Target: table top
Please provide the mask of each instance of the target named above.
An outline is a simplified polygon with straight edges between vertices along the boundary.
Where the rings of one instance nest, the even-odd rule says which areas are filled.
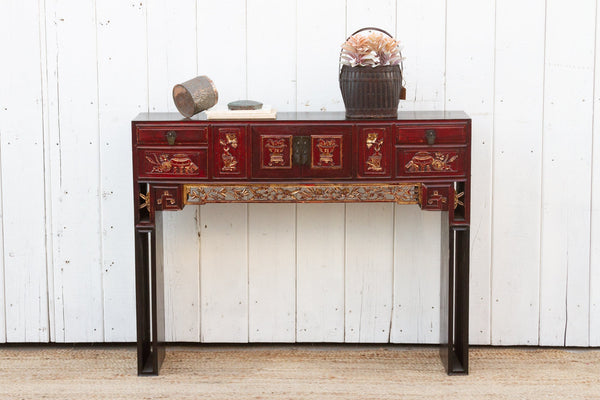
[[[465,112],[461,111],[399,111],[397,119],[347,119],[344,112],[278,112],[276,121],[347,121],[364,122],[407,121],[445,120],[448,121],[454,120],[469,120],[470,118]],[[180,113],[150,112],[139,113],[139,115],[133,120],[137,122],[174,122],[197,121],[207,121],[206,114],[202,112],[190,118],[185,118]],[[262,122],[259,120],[228,120],[224,122]],[[212,120],[210,122],[222,122],[225,120]]]

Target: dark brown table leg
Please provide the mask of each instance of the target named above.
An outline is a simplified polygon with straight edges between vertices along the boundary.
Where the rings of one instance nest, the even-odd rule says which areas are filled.
[[[440,330],[441,356],[448,375],[468,374],[469,287],[469,225],[452,225],[450,219],[451,213],[443,212],[442,234],[441,291],[441,313]]]
[[[136,252],[137,340],[138,362],[138,375],[157,375],[165,355],[164,346],[164,284],[163,261],[162,230],[162,214],[158,211],[154,216],[154,226],[150,225],[136,228],[136,236],[135,240]]]

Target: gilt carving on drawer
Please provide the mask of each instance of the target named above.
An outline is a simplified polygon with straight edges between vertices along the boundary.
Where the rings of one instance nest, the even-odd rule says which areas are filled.
[[[312,168],[323,168],[338,169],[342,167],[342,136],[325,136],[315,135],[311,137],[312,139],[312,147],[313,151],[312,164]]]
[[[383,135],[376,133],[367,133],[366,146],[368,153],[368,157],[365,163],[366,163],[367,171],[379,172],[383,170],[382,163],[382,153],[381,151],[384,140]]]
[[[188,155],[182,153],[172,154],[159,153],[151,152],[147,152],[145,157],[151,167],[150,171],[145,171],[150,174],[165,174],[188,175],[197,175],[199,168]]]
[[[417,152],[405,165],[405,170],[408,172],[456,172],[457,170],[452,164],[459,158],[458,154],[445,152]]]
[[[291,158],[292,154],[291,149],[292,136],[277,136],[265,137],[261,137],[262,143],[261,149],[262,153],[262,168],[273,169],[288,169],[292,167],[292,163]]]
[[[237,131],[222,130],[219,142],[221,146],[221,153],[222,163],[221,172],[237,172],[238,168],[237,152],[234,151],[238,146],[238,140]],[[237,153],[233,156],[232,152]]]

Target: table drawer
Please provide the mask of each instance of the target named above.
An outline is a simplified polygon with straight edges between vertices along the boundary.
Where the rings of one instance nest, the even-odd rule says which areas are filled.
[[[257,125],[252,128],[252,144],[253,148],[252,173],[253,178],[293,179],[308,178],[332,178],[346,179],[351,177],[352,172],[352,127],[348,125],[334,125],[330,126],[312,125],[303,126],[271,125]]]
[[[446,126],[438,125],[421,125],[417,126],[396,126],[396,144],[421,144],[425,145],[430,144],[466,144],[468,139],[465,125]],[[432,143],[428,143],[428,136],[429,136]]]
[[[396,171],[398,177],[415,176],[463,176],[466,172],[467,156],[465,147],[459,148],[448,147],[436,148],[421,147],[419,148],[399,148],[397,151],[397,166]]]
[[[159,126],[154,127],[148,126],[138,127],[136,135],[137,143],[142,145],[146,144],[153,145],[203,145],[208,143],[208,126],[182,126],[178,125],[169,127]]]
[[[207,149],[203,148],[197,149],[168,147],[164,148],[138,149],[137,153],[138,169],[138,175],[142,178],[203,178],[207,177],[208,166]]]

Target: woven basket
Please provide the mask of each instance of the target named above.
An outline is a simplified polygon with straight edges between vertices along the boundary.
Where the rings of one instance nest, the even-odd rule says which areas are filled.
[[[360,66],[352,67],[344,64],[340,69],[339,82],[342,95],[346,110],[346,117],[352,119],[396,118],[400,98],[402,91],[402,72],[399,65],[374,67],[368,66]],[[391,37],[389,33],[378,28],[369,27],[358,30],[352,36],[364,30],[377,30]]]

